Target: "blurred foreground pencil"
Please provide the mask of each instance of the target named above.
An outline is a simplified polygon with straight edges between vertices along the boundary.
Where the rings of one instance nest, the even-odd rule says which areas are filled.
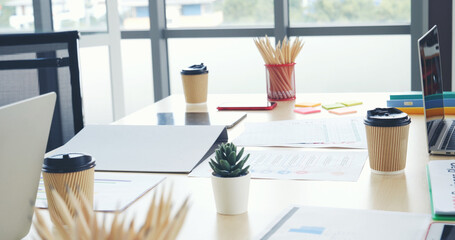
[[[160,195],[155,191],[153,198],[148,210],[146,218],[141,226],[135,226],[134,218],[128,224],[125,216],[121,217],[117,211],[110,225],[106,224],[105,219],[100,224],[97,218],[97,214],[93,211],[89,202],[82,197],[80,200],[69,188],[68,195],[70,202],[69,206],[65,204],[62,197],[58,194],[56,190],[52,190],[57,203],[57,207],[62,220],[53,216],[51,216],[55,226],[55,230],[51,232],[50,228],[39,211],[35,209],[36,218],[33,224],[40,238],[51,240],[55,239],[72,240],[92,240],[96,239],[123,240],[140,240],[144,239],[161,240],[173,240],[177,237],[186,217],[189,207],[189,200],[188,196],[174,215],[171,214],[172,202],[172,187],[166,196],[165,192],[164,187]],[[74,214],[71,213],[70,209],[74,209]]]

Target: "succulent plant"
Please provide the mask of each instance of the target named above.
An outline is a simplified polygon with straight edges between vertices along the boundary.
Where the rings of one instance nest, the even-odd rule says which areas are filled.
[[[221,143],[215,152],[215,160],[211,159],[209,163],[213,171],[213,176],[224,177],[236,177],[245,175],[249,173],[248,168],[249,170],[249,165],[245,167],[244,166],[246,162],[249,157],[249,153],[242,159],[241,159],[244,152],[244,147],[237,153],[237,147],[232,143]]]

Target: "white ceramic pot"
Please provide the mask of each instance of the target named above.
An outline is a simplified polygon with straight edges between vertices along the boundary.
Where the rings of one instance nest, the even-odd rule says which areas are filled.
[[[217,211],[219,214],[234,215],[241,214],[247,212],[248,206],[249,186],[251,175],[251,173],[247,173],[249,174],[243,176],[230,178],[228,177],[222,177],[212,176],[212,185]]]

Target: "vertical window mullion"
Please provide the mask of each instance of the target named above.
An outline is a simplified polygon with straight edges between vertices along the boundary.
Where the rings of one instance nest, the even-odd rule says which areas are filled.
[[[52,7],[51,0],[33,0],[33,6],[34,22],[35,32],[53,32],[53,26]]]
[[[121,45],[120,25],[119,21],[118,8],[118,1],[106,1],[107,21],[107,27],[108,33],[107,33],[109,41],[106,43],[109,48],[110,75],[111,85],[112,103],[113,117],[115,121],[125,116],[125,102],[122,66]]]
[[[288,0],[274,0],[274,28],[275,42],[281,41],[285,36],[289,36],[289,7]]]
[[[411,5],[411,21],[410,25],[411,43],[411,89],[412,91],[416,91],[421,90],[421,79],[419,62],[418,55],[417,41],[428,29],[428,0],[412,0]]]
[[[170,95],[170,90],[169,67],[168,61],[167,38],[163,35],[166,28],[165,0],[149,0],[150,30],[150,34],[152,53],[152,61],[153,79],[154,93],[155,101],[158,101]]]

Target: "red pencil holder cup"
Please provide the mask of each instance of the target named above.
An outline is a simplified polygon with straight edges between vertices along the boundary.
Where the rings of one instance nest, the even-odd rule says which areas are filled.
[[[290,63],[288,64],[265,64],[266,69],[267,91],[268,101],[281,101],[294,100],[296,92],[295,87],[295,63]]]

